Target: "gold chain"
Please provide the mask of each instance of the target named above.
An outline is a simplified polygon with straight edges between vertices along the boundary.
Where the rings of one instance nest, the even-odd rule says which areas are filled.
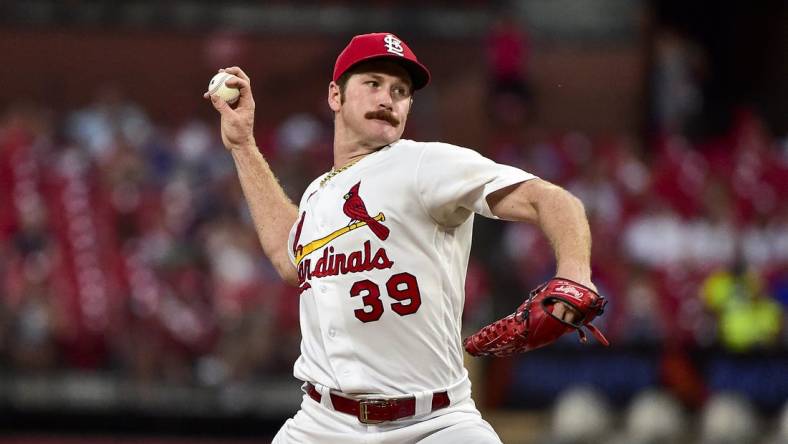
[[[349,168],[362,159],[359,158],[341,167],[336,169],[332,168],[332,170],[321,180],[320,185],[321,187],[328,181],[335,176]]]

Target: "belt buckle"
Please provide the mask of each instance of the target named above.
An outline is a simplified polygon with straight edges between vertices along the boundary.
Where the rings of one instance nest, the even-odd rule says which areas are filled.
[[[369,419],[369,414],[368,410],[369,406],[384,407],[388,407],[391,403],[387,400],[373,399],[369,399],[365,400],[359,400],[359,413],[358,418],[361,423],[366,424],[378,424],[386,421],[384,420],[377,420]]]

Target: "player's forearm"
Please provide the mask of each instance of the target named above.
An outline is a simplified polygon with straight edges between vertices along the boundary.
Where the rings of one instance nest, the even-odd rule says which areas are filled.
[[[537,214],[537,224],[543,231],[553,247],[557,264],[556,275],[573,280],[588,286],[591,282],[590,254],[591,248],[591,238],[590,229],[582,202],[567,191],[554,185],[549,185],[542,190],[540,197],[533,203]]]
[[[553,247],[557,263],[557,275],[593,288],[590,278],[591,274],[590,263],[591,235],[583,204],[570,193],[562,188],[542,179],[533,179],[497,191],[488,196],[488,202],[493,213],[499,218],[512,221],[525,221],[539,226],[549,240]]]
[[[239,179],[254,222],[256,231],[264,252],[284,280],[292,284],[297,284],[297,276],[295,268],[290,260],[286,249],[289,232],[297,218],[297,207],[290,201],[257,147],[252,144],[244,147],[231,150],[236,167]]]

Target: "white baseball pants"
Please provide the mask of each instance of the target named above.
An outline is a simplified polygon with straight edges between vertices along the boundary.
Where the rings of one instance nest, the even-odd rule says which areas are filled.
[[[329,404],[319,403],[305,394],[300,409],[294,417],[286,421],[273,440],[272,444],[406,444],[414,443],[425,444],[501,444],[501,440],[491,426],[481,416],[471,398],[425,415],[372,425],[363,424],[354,416],[333,410]]]

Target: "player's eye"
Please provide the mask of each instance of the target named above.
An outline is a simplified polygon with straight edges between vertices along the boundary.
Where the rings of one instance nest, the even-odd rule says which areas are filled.
[[[409,89],[403,86],[399,86],[394,88],[394,93],[399,96],[402,97],[408,97],[410,94]]]
[[[371,87],[377,87],[379,86],[379,82],[374,80],[370,80],[364,83]]]

